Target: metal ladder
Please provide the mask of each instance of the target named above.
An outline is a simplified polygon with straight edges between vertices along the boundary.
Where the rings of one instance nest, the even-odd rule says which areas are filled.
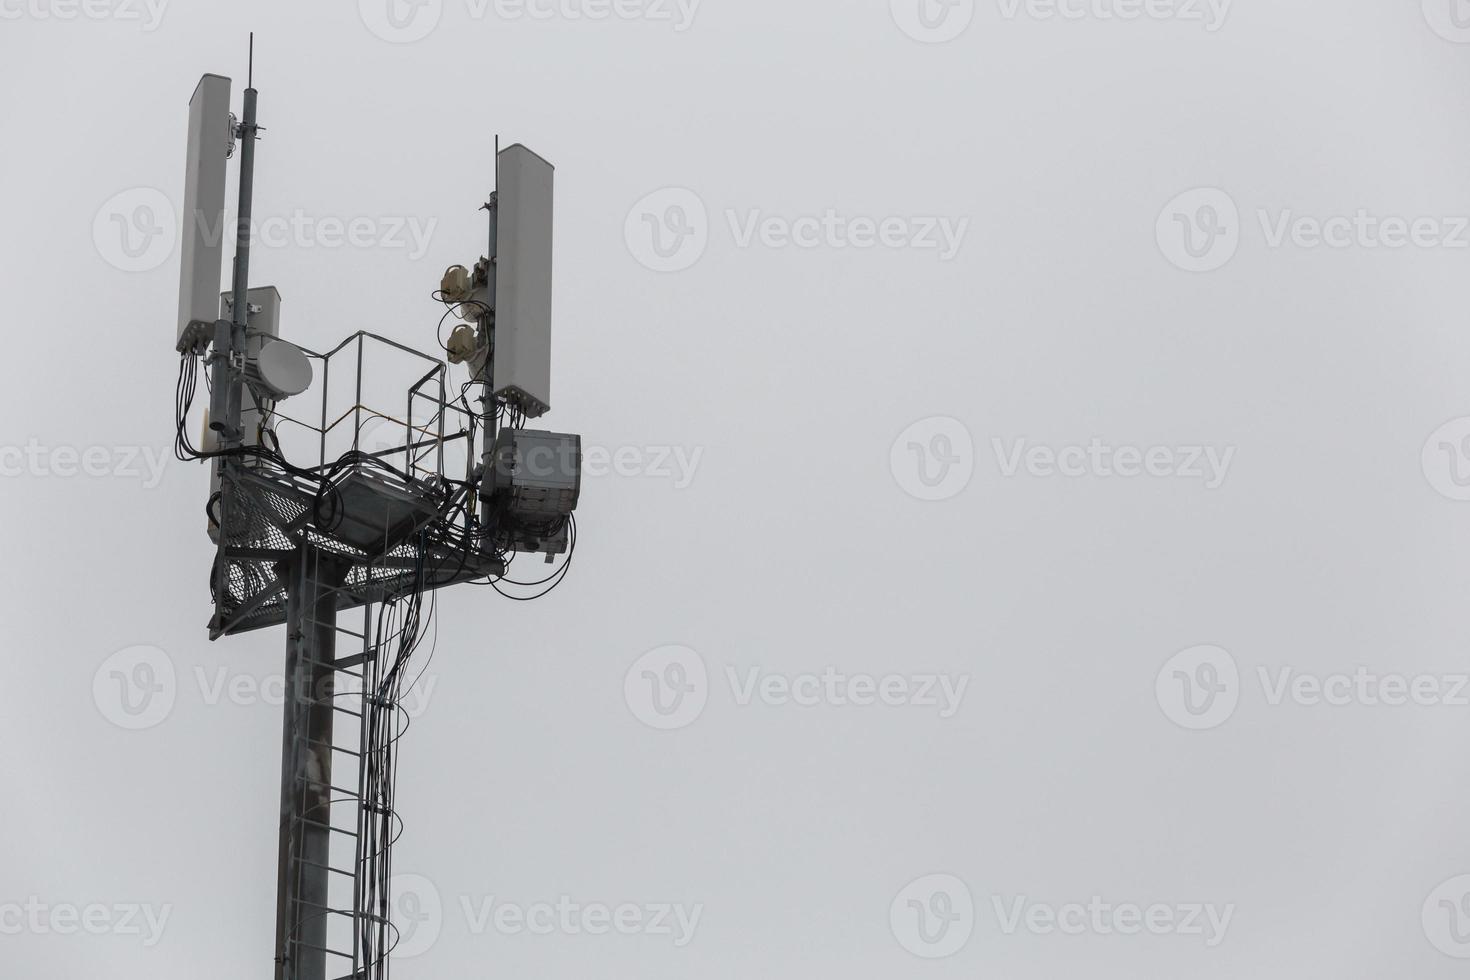
[[[277,909],[276,980],[375,980],[386,975],[386,964],[396,933],[387,915],[389,897],[381,895],[392,835],[371,837],[369,823],[384,816],[383,809],[367,799],[372,752],[369,724],[395,723],[382,713],[398,709],[376,704],[372,697],[383,663],[374,635],[373,604],[363,605],[361,633],[338,624],[336,607],[346,573],[335,559],[305,545],[290,573],[301,576],[305,595],[313,597],[288,613],[288,652],[286,672],[279,880]],[[336,658],[336,640],[342,635],[361,645],[361,653]]]

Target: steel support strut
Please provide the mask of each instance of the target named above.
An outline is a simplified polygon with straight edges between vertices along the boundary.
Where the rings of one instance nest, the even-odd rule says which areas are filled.
[[[276,941],[276,980],[326,980],[327,915],[331,824],[332,745],[335,685],[335,627],[339,592],[349,568],[342,560],[304,543],[287,568],[287,635]]]

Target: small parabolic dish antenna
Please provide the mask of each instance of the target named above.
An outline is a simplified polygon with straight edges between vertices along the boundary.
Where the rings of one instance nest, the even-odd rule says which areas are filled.
[[[288,342],[276,340],[268,343],[262,347],[256,360],[255,368],[260,384],[279,400],[300,394],[309,388],[313,377],[313,372],[308,358],[299,348]]]

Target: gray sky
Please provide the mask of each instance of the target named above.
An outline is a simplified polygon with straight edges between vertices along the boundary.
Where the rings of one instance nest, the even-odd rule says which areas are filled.
[[[0,688],[0,769],[8,787],[0,852],[0,961],[12,977],[261,978],[271,971],[283,631],[207,642],[206,472],[169,459],[185,109],[201,72],[244,78],[246,31],[256,31],[260,120],[253,283],[281,289],[284,336],[319,350],[362,328],[432,350],[439,274],[480,256],[496,133],[557,165],[554,430],[582,433],[589,448],[576,567],[559,592],[526,606],[471,588],[439,595],[436,648],[401,756],[400,914],[413,926],[393,976],[1005,978],[1459,978],[1470,955],[1469,690],[1463,602],[1470,585],[1470,332],[1465,329],[1470,8],[1454,1],[1253,3],[1198,0],[741,0],[376,0],[224,5],[178,0],[0,0],[1,239],[9,349],[0,362],[0,489],[6,505],[7,674]]]

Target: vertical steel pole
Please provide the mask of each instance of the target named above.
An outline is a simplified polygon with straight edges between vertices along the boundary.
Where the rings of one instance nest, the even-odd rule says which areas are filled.
[[[302,544],[288,569],[287,635],[276,941],[276,980],[326,980],[330,852],[332,747],[335,685],[335,641],[338,594],[346,578],[347,565],[309,544]]]
[[[241,162],[236,247],[233,269],[233,305],[230,332],[229,367],[230,381],[226,389],[228,398],[226,427],[224,431],[225,445],[230,448],[238,447],[243,437],[240,422],[243,387],[243,363],[247,353],[248,290],[253,200],[253,174],[256,136],[258,129],[256,121],[257,91],[251,86],[244,91],[243,119],[240,128]]]
[[[497,135],[496,144],[496,166],[497,190],[491,194],[486,207],[488,214],[488,293],[492,310],[480,310],[480,322],[488,352],[482,370],[483,387],[480,401],[484,428],[481,453],[482,483],[477,492],[481,506],[482,521],[489,517],[488,494],[487,490],[493,469],[493,449],[498,432],[494,417],[495,401],[493,394],[495,346],[495,320],[494,309],[497,303],[496,284],[498,253],[499,198],[498,183],[499,139]],[[487,537],[481,547],[486,554],[494,550],[494,541]]]

